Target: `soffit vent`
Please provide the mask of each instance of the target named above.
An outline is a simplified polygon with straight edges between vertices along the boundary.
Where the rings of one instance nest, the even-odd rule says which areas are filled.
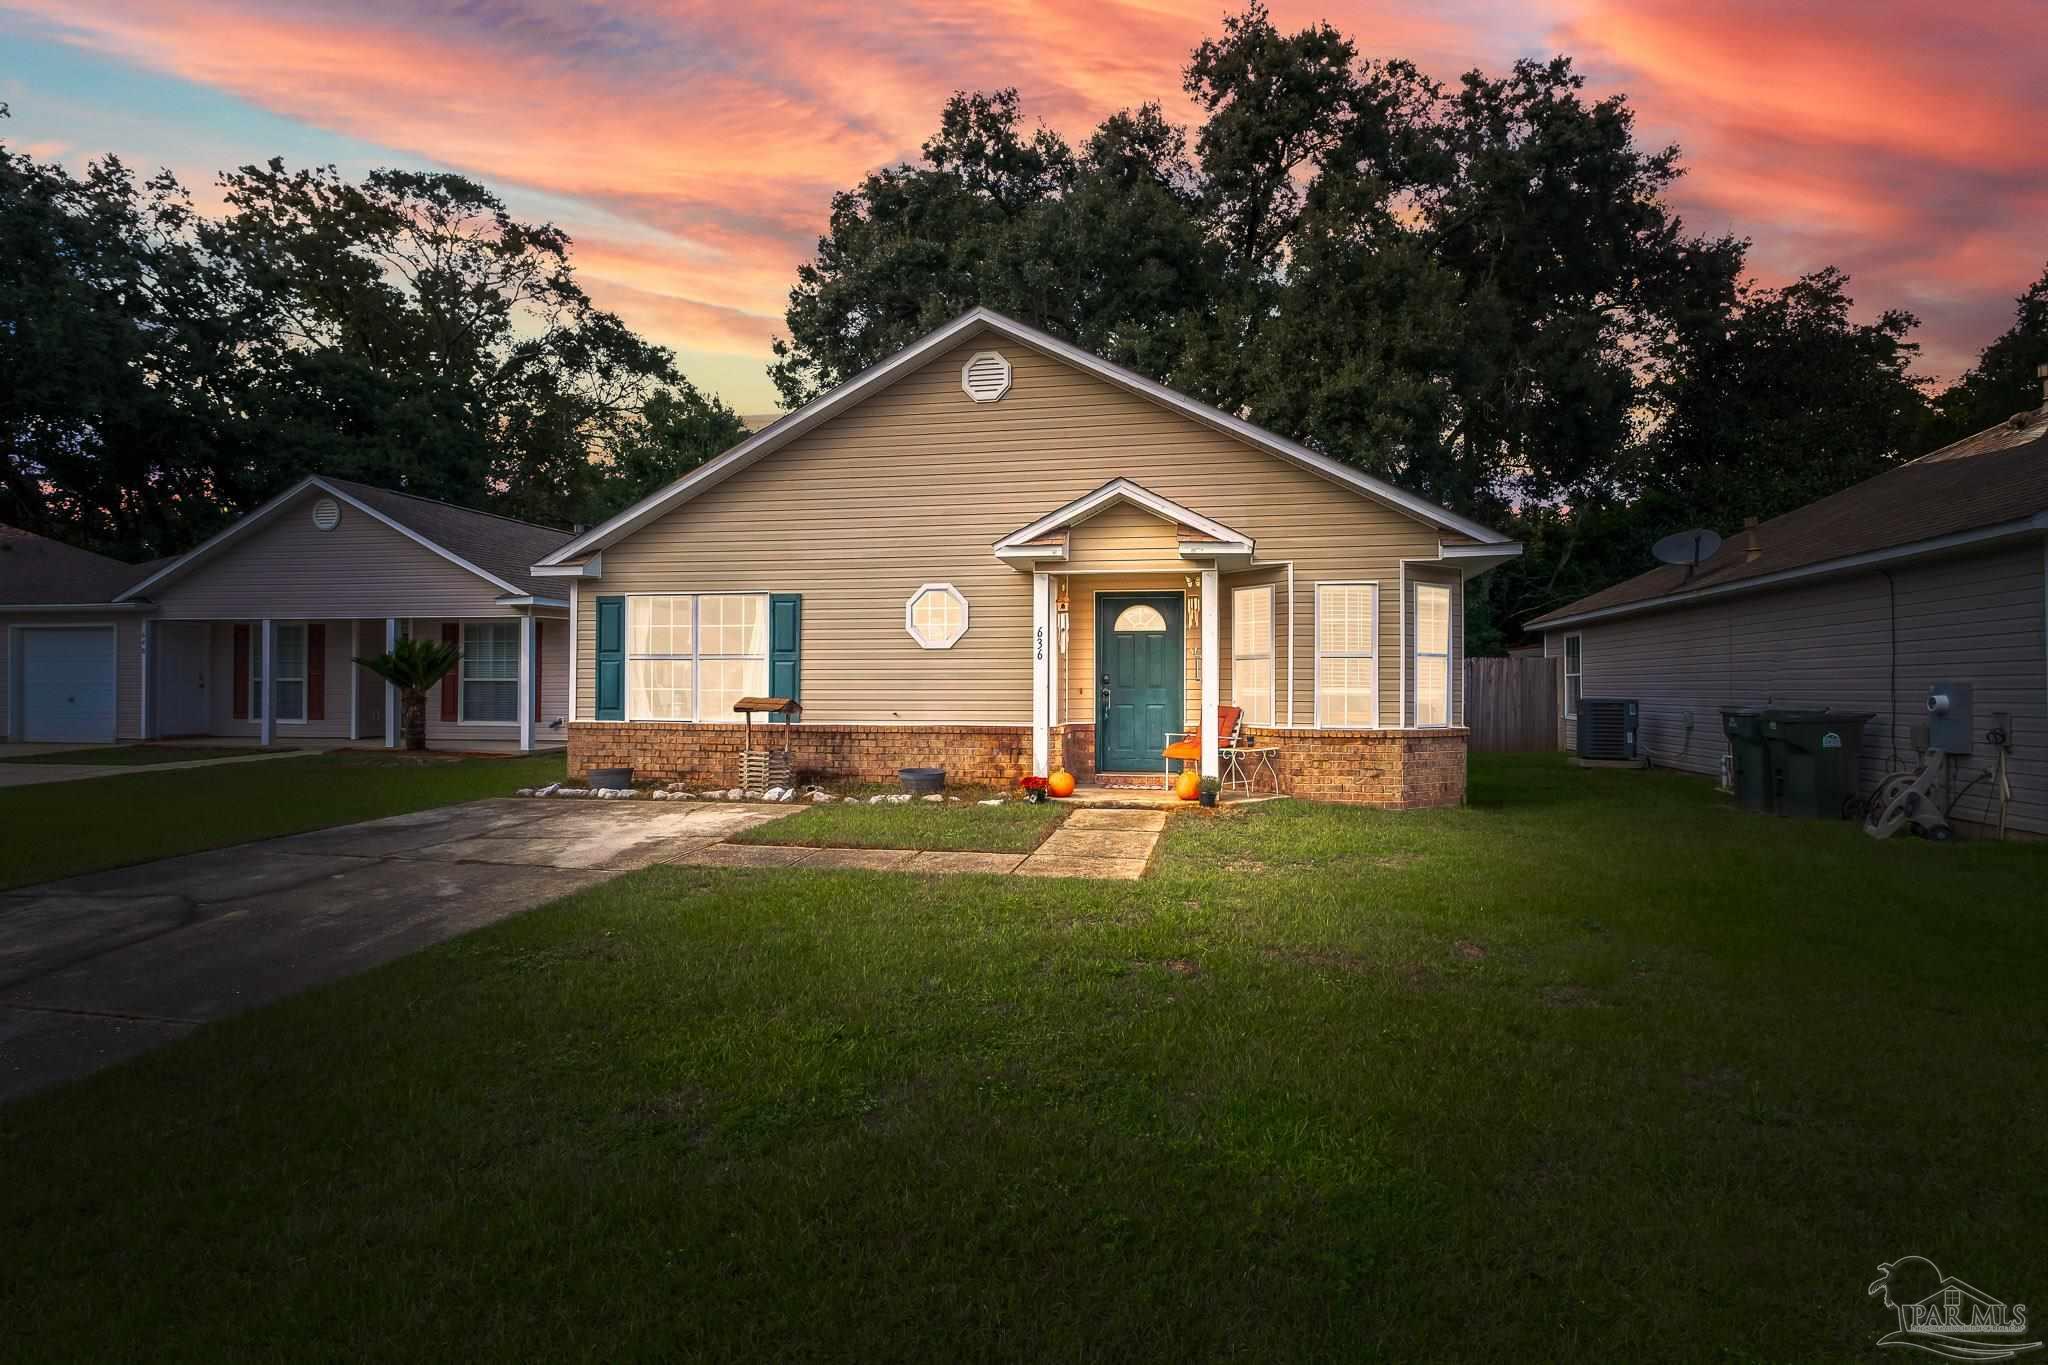
[[[998,352],[986,351],[975,354],[962,368],[962,388],[972,400],[978,403],[994,402],[1004,396],[1012,384],[1012,368],[1007,359]]]
[[[312,509],[312,522],[316,529],[323,532],[332,531],[337,527],[341,518],[341,509],[336,499],[323,497],[316,502]]]

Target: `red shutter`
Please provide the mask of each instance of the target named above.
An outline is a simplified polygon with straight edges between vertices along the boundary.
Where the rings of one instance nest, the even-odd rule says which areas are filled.
[[[306,628],[306,685],[307,691],[306,716],[309,721],[324,720],[325,680],[325,648],[323,623],[309,623]]]
[[[232,717],[238,720],[247,720],[249,715],[250,661],[250,628],[245,623],[233,626],[232,700]]]
[[[542,721],[542,680],[545,674],[542,666],[543,654],[544,622],[536,619],[534,623],[534,653],[532,663],[531,691],[532,701],[532,719],[536,722]]]
[[[446,675],[440,685],[440,719],[444,722],[456,722],[459,717],[458,705],[460,669],[459,665]],[[442,628],[442,640],[452,648],[460,649],[460,623],[444,622]]]

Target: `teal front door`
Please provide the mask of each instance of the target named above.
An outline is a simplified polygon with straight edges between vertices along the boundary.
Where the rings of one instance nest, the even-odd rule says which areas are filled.
[[[1182,729],[1184,668],[1183,597],[1175,593],[1098,594],[1096,631],[1097,695],[1097,770],[1104,772],[1147,772],[1160,768],[1167,733]]]

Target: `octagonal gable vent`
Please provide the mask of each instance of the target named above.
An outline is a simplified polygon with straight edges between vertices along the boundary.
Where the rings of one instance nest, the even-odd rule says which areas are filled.
[[[312,509],[312,521],[317,530],[325,532],[334,530],[342,517],[340,507],[335,499],[324,497],[316,502]]]
[[[969,397],[977,403],[995,402],[1003,396],[1012,384],[1012,368],[1006,358],[998,352],[985,351],[975,354],[962,368],[962,387]]]

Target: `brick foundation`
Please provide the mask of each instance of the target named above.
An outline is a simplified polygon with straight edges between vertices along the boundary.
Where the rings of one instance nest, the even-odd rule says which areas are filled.
[[[1466,793],[1467,729],[1429,731],[1252,729],[1246,731],[1253,742],[1277,747],[1286,792],[1307,799],[1405,809],[1463,804]],[[804,724],[795,728],[792,763],[800,778],[891,783],[902,766],[940,766],[954,783],[1008,786],[1029,771],[1032,747],[1029,727],[979,726],[864,726]],[[709,788],[735,785],[745,729],[742,725],[639,722],[624,725],[581,722],[568,726],[568,767],[579,779],[594,767],[630,766],[639,778],[684,782]],[[1094,779],[1094,725],[1053,726],[1051,760],[1085,782]],[[781,745],[780,727],[756,726],[756,738],[772,728],[771,743]]]
[[[792,739],[792,766],[801,779],[894,783],[899,768],[917,766],[943,767],[950,782],[999,786],[1013,784],[1031,768],[1032,738],[1028,727],[980,726],[864,726],[800,724]],[[648,722],[601,724],[582,722],[568,725],[568,769],[578,779],[594,767],[632,767],[637,778],[683,782],[704,787],[730,787],[736,783],[746,727],[739,724],[687,724]],[[779,748],[783,740],[780,726],[755,725],[756,742]]]
[[[1285,789],[1291,795],[1313,800],[1369,805],[1390,810],[1462,805],[1466,795],[1466,760],[1469,731],[1463,728],[1422,731],[1269,729],[1252,726],[1246,731],[1254,744],[1277,747]]]

